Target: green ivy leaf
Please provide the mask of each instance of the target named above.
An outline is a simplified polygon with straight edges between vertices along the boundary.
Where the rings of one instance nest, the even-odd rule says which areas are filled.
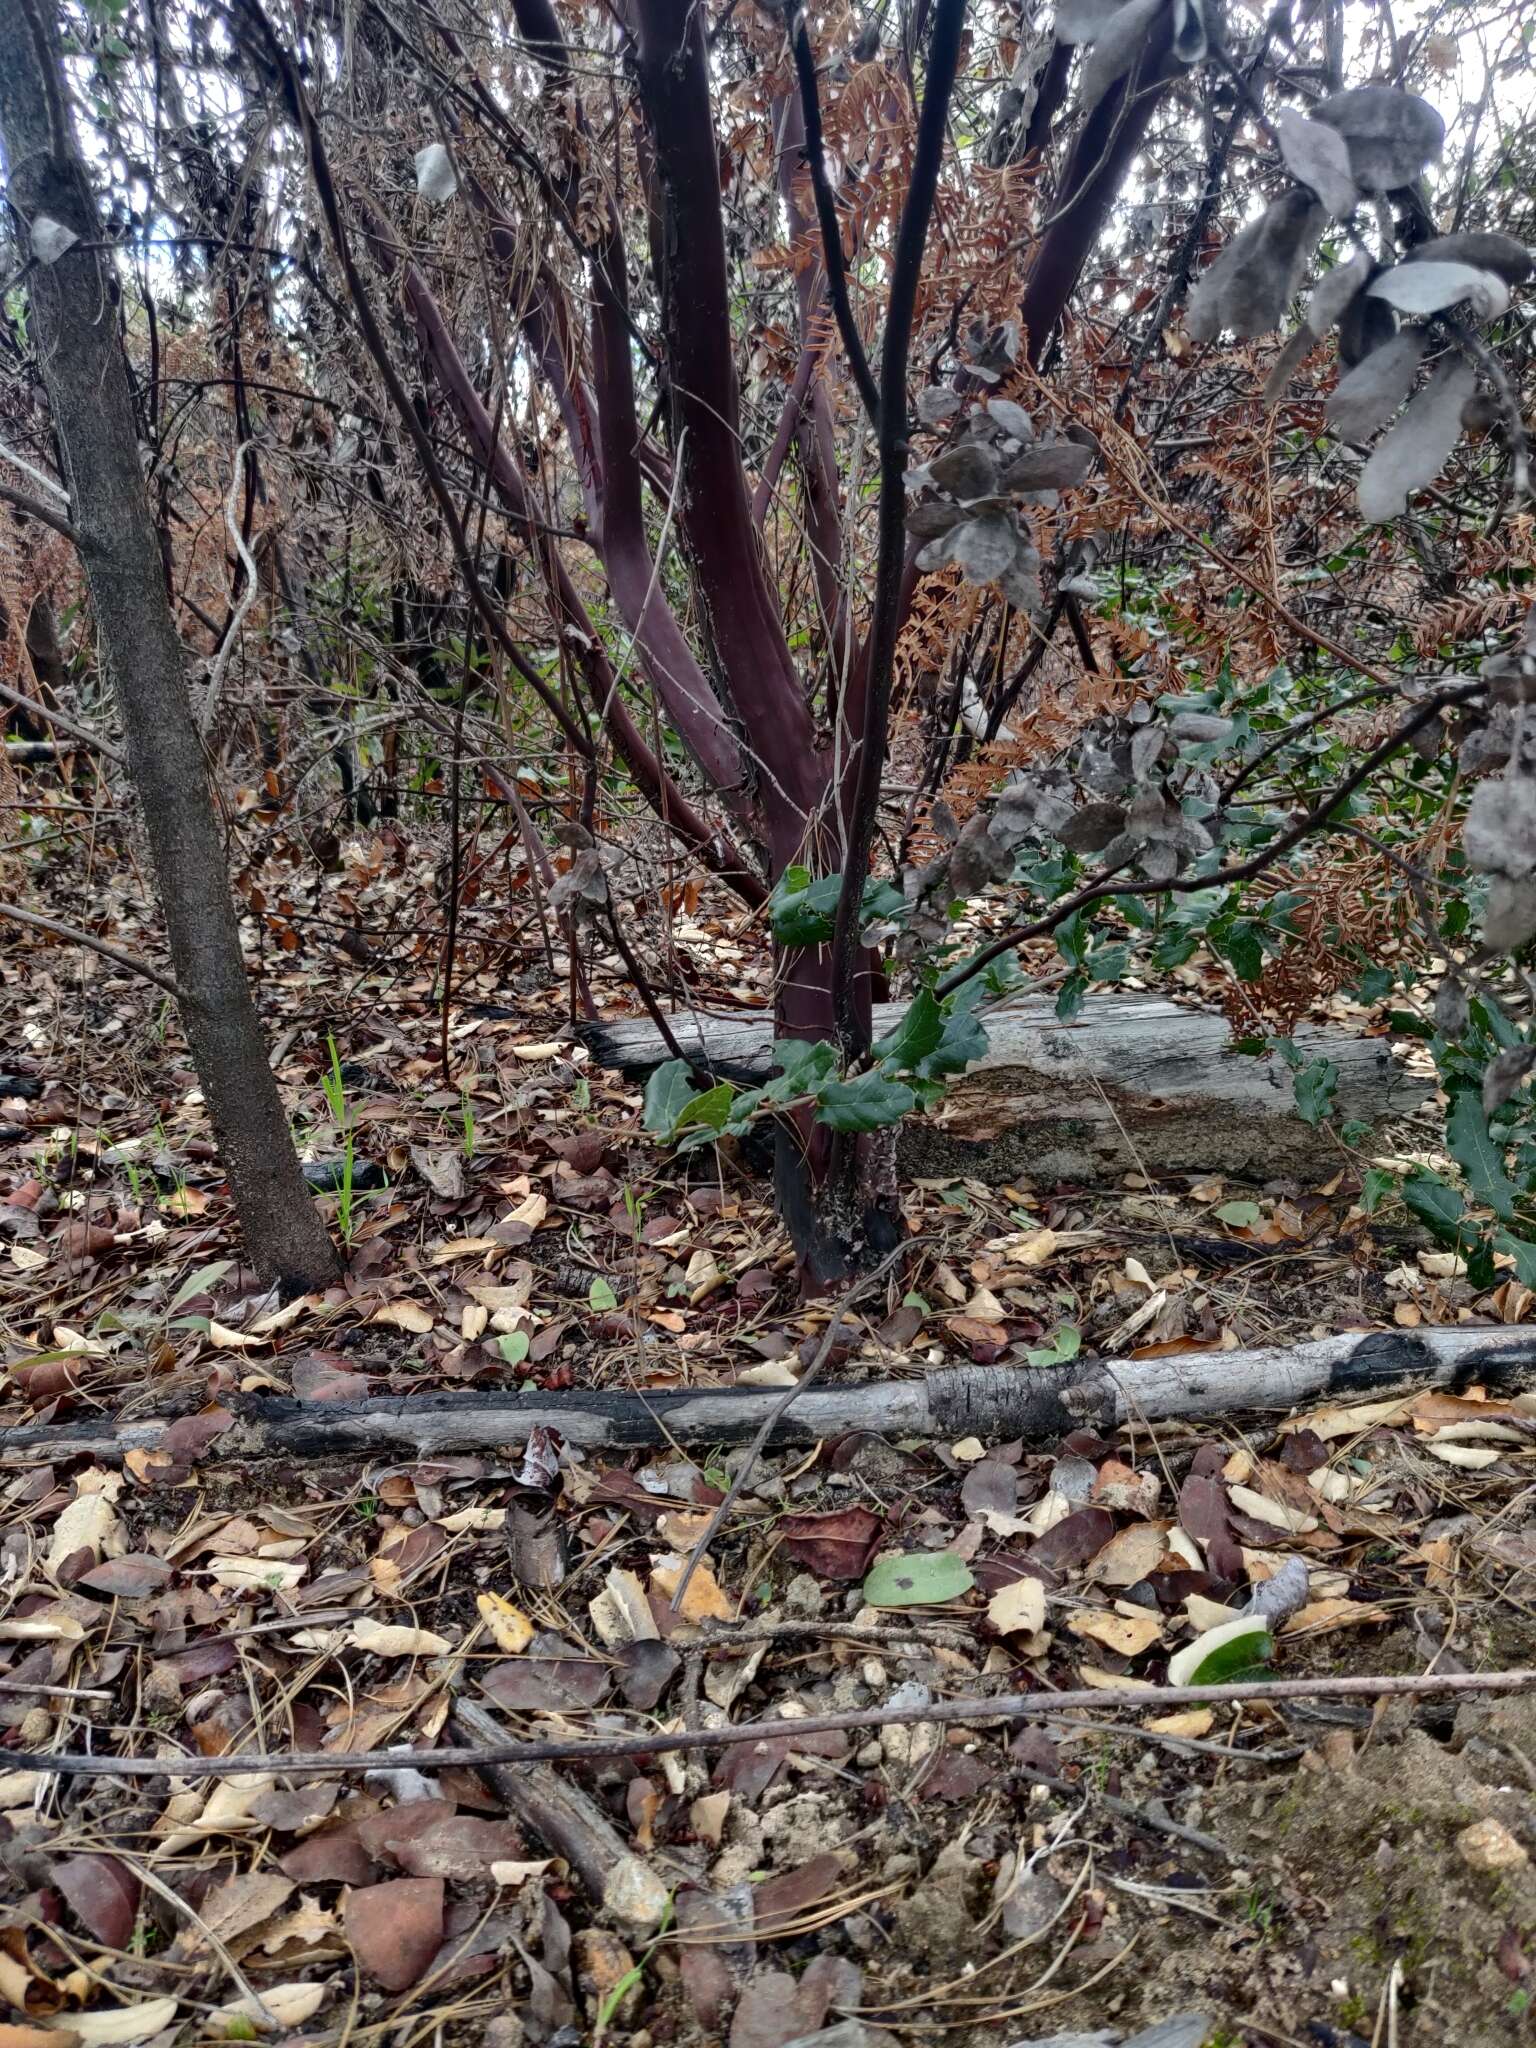
[[[773,1061],[782,1071],[766,1084],[762,1094],[770,1101],[781,1102],[800,1096],[815,1093],[836,1075],[839,1057],[837,1046],[825,1041],[776,1040],[772,1049]]]
[[[946,1603],[971,1590],[975,1582],[969,1567],[951,1552],[903,1554],[877,1562],[863,1582],[862,1595],[866,1605],[887,1608]]]
[[[1507,1231],[1499,1231],[1493,1236],[1492,1247],[1495,1252],[1510,1257],[1514,1263],[1516,1275],[1522,1285],[1536,1290],[1536,1245]]]
[[[513,1366],[520,1364],[528,1356],[531,1341],[527,1331],[518,1330],[501,1336],[497,1339],[497,1348],[501,1356],[506,1363]]]
[[[1251,1227],[1262,1221],[1262,1211],[1258,1205],[1250,1201],[1234,1201],[1223,1204],[1213,1212],[1219,1220],[1235,1227]]]
[[[1507,1174],[1503,1147],[1493,1138],[1479,1097],[1469,1088],[1456,1092],[1446,1119],[1447,1147],[1465,1174],[1474,1198],[1491,1208],[1501,1221],[1511,1221],[1519,1191]]]
[[[594,1311],[603,1312],[616,1310],[618,1306],[618,1299],[615,1291],[610,1282],[604,1277],[598,1275],[591,1283],[589,1289],[589,1305]]]
[[[646,1085],[644,1096],[643,1124],[646,1130],[663,1138],[671,1136],[681,1112],[695,1091],[689,1065],[684,1059],[673,1059],[659,1066],[651,1075]]]
[[[1366,1215],[1374,1215],[1386,1199],[1396,1191],[1398,1177],[1389,1169],[1373,1167],[1367,1169],[1362,1177],[1361,1208]]]
[[[1321,1124],[1330,1114],[1338,1081],[1338,1069],[1333,1061],[1318,1057],[1294,1074],[1294,1089],[1297,1111],[1305,1122],[1313,1126]]]
[[[916,1106],[916,1098],[912,1089],[877,1072],[869,1072],[848,1081],[834,1081],[827,1084],[818,1095],[817,1119],[835,1131],[862,1133],[896,1123]]]
[[[704,1126],[715,1132],[721,1130],[729,1119],[737,1091],[730,1082],[721,1082],[695,1095],[684,1104],[672,1127],[675,1134],[691,1126]]]
[[[985,1027],[970,1008],[958,1008],[946,1003],[942,1030],[938,1043],[917,1065],[916,1071],[923,1080],[939,1081],[946,1076],[962,1072],[971,1064],[984,1056],[989,1042]]]
[[[1030,1366],[1051,1367],[1068,1362],[1079,1354],[1081,1347],[1081,1330],[1075,1326],[1066,1323],[1057,1329],[1047,1346],[1027,1350],[1025,1355]]]
[[[921,989],[893,1030],[873,1047],[874,1054],[888,1070],[894,1073],[913,1069],[939,1046],[944,1034],[946,1018],[931,990]]]
[[[1414,1170],[1402,1183],[1402,1197],[1409,1210],[1422,1221],[1439,1242],[1453,1249],[1464,1250],[1466,1236],[1463,1226],[1465,1203],[1461,1194],[1438,1176],[1422,1170]]]

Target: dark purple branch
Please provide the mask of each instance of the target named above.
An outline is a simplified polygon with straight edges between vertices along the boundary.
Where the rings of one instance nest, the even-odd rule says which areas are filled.
[[[818,218],[827,290],[856,387],[871,423],[879,428],[879,395],[852,309],[841,224],[826,171],[825,148],[815,62],[808,35],[803,7],[797,7],[790,22],[790,40],[799,88],[804,152],[810,174]]]
[[[937,0],[910,184],[897,233],[880,373],[878,450],[880,474],[876,579],[860,720],[843,734],[847,757],[844,865],[834,933],[831,969],[833,1002],[840,1043],[847,1058],[861,1058],[869,1049],[870,1023],[857,998],[862,903],[887,752],[891,690],[906,552],[907,368],[917,295],[945,139],[948,111],[959,63],[966,0]]]

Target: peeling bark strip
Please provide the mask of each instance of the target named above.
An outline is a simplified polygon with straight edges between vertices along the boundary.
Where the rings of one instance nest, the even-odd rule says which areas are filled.
[[[856,1430],[916,1437],[1057,1438],[1071,1429],[1292,1407],[1320,1396],[1382,1395],[1400,1387],[1485,1385],[1508,1393],[1536,1385],[1536,1336],[1496,1328],[1348,1333],[1291,1347],[1092,1361],[1079,1370],[998,1366],[945,1369],[908,1379],[809,1389],[788,1408],[773,1436],[781,1444],[807,1444]],[[782,1396],[780,1389],[725,1387],[626,1393],[599,1391],[518,1396],[465,1392],[338,1403],[255,1396],[231,1402],[240,1423],[218,1440],[221,1457],[435,1454],[521,1444],[539,1427],[589,1450],[748,1443]],[[83,1455],[106,1458],[159,1445],[172,1418],[148,1418],[105,1429],[96,1424],[0,1430],[0,1463]]]

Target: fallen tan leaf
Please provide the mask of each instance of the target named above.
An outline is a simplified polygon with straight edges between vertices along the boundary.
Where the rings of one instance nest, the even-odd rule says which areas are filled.
[[[387,1658],[410,1656],[429,1656],[446,1654],[453,1647],[447,1638],[430,1631],[401,1624],[387,1624],[363,1617],[351,1625],[351,1641],[358,1649]]]
[[[1388,1622],[1390,1616],[1384,1608],[1343,1598],[1330,1598],[1310,1602],[1291,1615],[1282,1625],[1280,1633],[1285,1636],[1324,1632],[1342,1627]]]
[[[506,1655],[520,1655],[531,1641],[535,1632],[532,1622],[522,1611],[496,1592],[484,1591],[476,1596],[476,1607],[498,1648]]]
[[[1066,1624],[1068,1631],[1081,1638],[1096,1642],[1120,1655],[1135,1657],[1163,1640],[1160,1618],[1147,1612],[1134,1616],[1103,1610],[1083,1610],[1068,1617]]]
[[[684,1621],[695,1622],[710,1619],[729,1621],[735,1618],[735,1603],[725,1594],[707,1563],[701,1563],[693,1572],[679,1611]],[[654,1559],[650,1587],[670,1601],[685,1569],[685,1560],[674,1555]]]
[[[1039,1580],[1029,1576],[1022,1576],[1005,1585],[992,1595],[987,1606],[987,1619],[1000,1634],[1037,1634],[1044,1628],[1046,1619],[1045,1588]]]
[[[368,1319],[370,1323],[398,1328],[411,1334],[426,1335],[433,1329],[435,1318],[430,1310],[414,1302],[402,1300],[384,1304]]]

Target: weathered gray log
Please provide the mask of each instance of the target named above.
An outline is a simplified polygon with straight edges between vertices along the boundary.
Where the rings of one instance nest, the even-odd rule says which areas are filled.
[[[1093,1359],[1065,1368],[975,1366],[931,1371],[911,1378],[809,1388],[783,1415],[773,1441],[803,1445],[856,1430],[911,1437],[1056,1440],[1074,1428],[1112,1429],[1125,1422],[1289,1409],[1317,1397],[1372,1397],[1405,1385],[1462,1387],[1475,1382],[1509,1392],[1536,1385],[1536,1335],[1492,1327],[1346,1333],[1285,1348],[1185,1353],[1154,1358]],[[522,1444],[539,1427],[586,1449],[630,1449],[669,1443],[703,1446],[749,1443],[783,1390],[729,1387],[516,1395],[467,1391],[342,1403],[253,1396],[231,1402],[239,1422],[215,1441],[219,1458],[402,1456],[490,1450]],[[118,1425],[41,1426],[0,1431],[0,1464],[84,1455],[105,1459],[158,1446],[172,1418],[147,1418]]]
[[[1295,1114],[1292,1076],[1279,1056],[1235,1053],[1227,1020],[1217,1013],[1138,993],[1091,995],[1071,1023],[1059,1022],[1049,996],[1018,997],[987,1012],[988,1052],[954,1081],[940,1109],[902,1127],[902,1164],[911,1175],[971,1175],[997,1185],[1015,1179],[1099,1181],[1143,1166],[1153,1171],[1216,1170],[1257,1179],[1330,1170],[1338,1164],[1337,1146]],[[1385,1041],[1302,1023],[1292,1035],[1303,1060],[1328,1059],[1338,1071],[1335,1105],[1339,1118],[1371,1124],[1410,1110],[1427,1098],[1428,1086],[1397,1062]],[[766,1013],[679,1015],[668,1020],[686,1056],[707,1061],[724,1077],[753,1084],[768,1077],[772,1025]],[[582,1036],[597,1062],[638,1078],[671,1056],[648,1018],[583,1025]],[[893,1028],[904,1006],[877,1007],[876,1034]]]

